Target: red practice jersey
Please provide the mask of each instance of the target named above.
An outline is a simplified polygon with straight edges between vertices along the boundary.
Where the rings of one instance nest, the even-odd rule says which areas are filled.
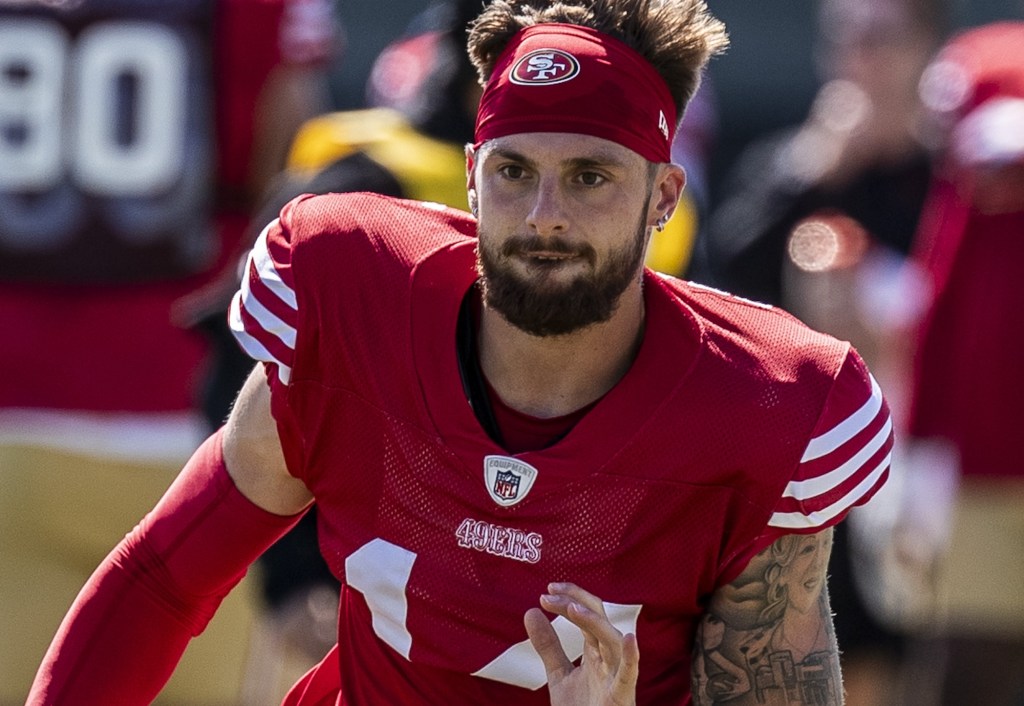
[[[560,441],[542,450],[510,455],[484,433],[463,392],[455,349],[458,308],[475,280],[475,221],[449,208],[365,194],[300,197],[260,236],[230,315],[236,336],[252,357],[266,362],[273,409],[290,472],[305,482],[317,498],[322,554],[343,584],[338,647],[292,695],[291,704],[548,704],[544,668],[528,642],[521,618],[552,581],[573,581],[605,600],[609,616],[621,631],[636,631],[641,650],[638,703],[689,704],[690,660],[695,628],[714,590],[736,578],[751,557],[783,534],[818,532],[870,497],[887,477],[892,424],[878,388],[851,346],[808,329],[781,311],[647,271],[644,285],[647,322],[644,340],[630,371]],[[571,659],[582,655],[582,634],[560,616],[552,621]]]

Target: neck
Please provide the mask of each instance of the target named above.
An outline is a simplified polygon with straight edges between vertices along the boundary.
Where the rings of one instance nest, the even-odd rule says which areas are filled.
[[[482,310],[478,342],[481,368],[488,382],[506,405],[520,412],[541,418],[548,418],[569,414],[602,397],[625,375],[634,359],[642,339],[644,320],[642,288],[638,279],[626,289],[609,321],[592,325],[570,334],[544,337],[535,336],[513,326],[500,314],[485,305]]]

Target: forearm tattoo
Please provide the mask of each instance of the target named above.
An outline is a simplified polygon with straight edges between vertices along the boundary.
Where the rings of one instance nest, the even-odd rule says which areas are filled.
[[[737,580],[717,592],[696,633],[692,667],[692,691],[695,706],[766,704],[773,706],[837,706],[843,703],[839,658],[826,588],[826,572],[831,546],[830,529],[816,535],[786,535],[755,557]]]

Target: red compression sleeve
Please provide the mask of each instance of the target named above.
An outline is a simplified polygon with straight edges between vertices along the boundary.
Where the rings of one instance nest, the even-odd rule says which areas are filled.
[[[26,706],[148,705],[167,681],[191,638],[203,631],[225,595],[243,578],[250,563],[297,522],[301,515],[282,517],[262,510],[239,493],[224,464],[221,446],[222,431],[215,433],[196,452],[158,504],[108,556],[85,585],[59,629],[41,665]]]

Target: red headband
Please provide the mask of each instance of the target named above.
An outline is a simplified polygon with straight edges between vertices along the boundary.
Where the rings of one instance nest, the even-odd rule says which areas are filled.
[[[605,34],[581,26],[557,23],[545,23],[523,29],[514,36],[500,57],[484,90],[477,115],[475,141],[477,146],[489,139],[526,132],[560,132],[584,134],[603,138],[627,147],[652,162],[671,162],[671,146],[676,127],[675,104],[665,82],[646,59],[622,42]]]

